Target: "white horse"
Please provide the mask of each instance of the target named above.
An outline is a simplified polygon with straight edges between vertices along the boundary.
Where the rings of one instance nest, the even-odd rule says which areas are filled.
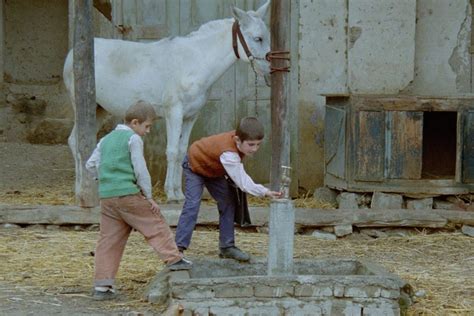
[[[230,67],[240,58],[246,62],[251,62],[252,66],[259,75],[268,75],[270,71],[270,63],[264,58],[270,50],[269,32],[263,20],[271,0],[269,0],[256,11],[245,11],[232,7],[233,18],[211,21],[203,25],[196,31],[184,37],[172,37],[149,43],[143,43],[120,40],[96,38],[94,43],[95,49],[95,69],[96,101],[103,109],[117,117],[122,117],[129,106],[139,100],[146,101],[154,106],[158,114],[166,119],[167,143],[166,153],[167,159],[167,170],[165,186],[168,201],[179,201],[184,199],[181,187],[182,170],[180,164],[187,150],[190,134],[200,109],[205,105],[211,85]],[[73,105],[74,101],[73,55],[71,50],[65,61],[63,77]],[[75,130],[76,125],[69,137],[69,144],[75,158]],[[239,37],[239,30],[243,37]]]

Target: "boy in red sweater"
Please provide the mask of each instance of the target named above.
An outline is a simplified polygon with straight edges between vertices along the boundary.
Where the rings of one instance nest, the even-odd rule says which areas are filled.
[[[244,262],[250,260],[250,256],[235,246],[234,233],[234,217],[236,209],[235,191],[224,177],[226,175],[244,192],[257,196],[265,196],[273,198],[280,197],[281,193],[272,191],[262,185],[255,183],[245,171],[241,160],[246,156],[251,156],[259,149],[264,137],[264,130],[262,125],[255,117],[248,117],[241,120],[237,130],[223,133],[200,139],[191,145],[183,162],[183,171],[185,178],[185,200],[176,231],[176,243],[181,252],[189,247],[193,231],[195,227],[200,206],[202,193],[205,185],[211,195],[217,202],[219,214],[219,245],[221,258],[230,258]]]

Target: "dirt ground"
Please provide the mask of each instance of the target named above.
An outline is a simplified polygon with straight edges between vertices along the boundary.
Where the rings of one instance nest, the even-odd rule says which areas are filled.
[[[96,302],[90,299],[93,270],[93,258],[89,253],[94,250],[97,230],[31,226],[24,228],[0,228],[0,315],[160,315],[163,307],[151,305],[141,299],[148,283],[163,266],[139,234],[133,233],[128,243],[117,279],[118,286],[121,296],[119,300],[111,302]],[[345,238],[334,241],[319,240],[311,236],[295,235],[295,258],[362,258],[379,264],[408,282],[417,293],[414,304],[409,309],[409,315],[474,315],[474,239],[466,236],[454,227],[443,231],[411,230],[376,239],[357,232]],[[15,204],[72,204],[72,191],[74,179],[74,166],[67,146],[50,146],[0,143],[0,203]],[[217,233],[215,229],[201,228],[194,234],[193,243],[187,255],[191,257],[217,257]],[[237,244],[254,256],[265,257],[267,246],[267,235],[262,233],[237,231]]]

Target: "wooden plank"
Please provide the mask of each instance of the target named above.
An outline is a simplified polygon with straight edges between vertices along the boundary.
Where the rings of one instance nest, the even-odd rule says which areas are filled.
[[[388,113],[390,126],[389,130],[390,136],[390,149],[388,157],[388,177],[398,179],[421,179],[422,169],[423,112],[405,112],[396,111]]]
[[[98,198],[97,185],[91,174],[85,169],[85,163],[90,156],[96,144],[96,108],[94,68],[94,47],[93,34],[92,11],[93,9],[91,0],[87,1],[75,1],[74,36],[74,45],[73,58],[75,111],[76,155],[76,183],[75,188],[76,202],[83,207],[93,207],[98,205]]]
[[[395,96],[391,97],[373,97],[356,95],[351,97],[351,103],[354,109],[358,111],[370,110],[375,111],[451,111],[455,111],[472,108],[474,107],[474,101],[470,98],[427,98],[412,96],[404,97],[399,97]]]
[[[306,227],[313,227],[334,226],[344,224],[349,224],[359,227],[427,227],[436,228],[443,227],[448,223],[474,225],[474,212],[464,211],[454,211],[437,209],[429,210],[407,210],[403,209],[385,210],[362,209],[358,210],[324,209],[295,208],[295,224]],[[100,208],[91,208],[85,209],[77,206],[23,205],[16,205],[0,204],[0,223],[33,224],[52,224],[56,225],[73,224],[99,224]],[[217,226],[219,221],[216,206],[203,205],[197,221],[198,225],[206,225]],[[182,204],[169,204],[161,206],[163,215],[170,226],[176,226],[182,208]],[[269,207],[250,207],[250,213],[254,227],[268,225],[269,213]]]
[[[464,139],[463,162],[463,183],[474,183],[474,111],[471,111],[466,114],[464,128]]]
[[[365,111],[356,112],[354,116],[355,122],[354,126],[355,128],[353,144],[354,161],[353,165],[354,179],[362,181],[382,181],[384,177],[385,136],[385,113],[381,112]]]
[[[346,114],[344,109],[342,109],[330,106],[326,106],[325,121],[325,139],[324,146],[325,164],[326,172],[343,179],[345,178],[345,166],[346,152],[345,148],[346,142]]]

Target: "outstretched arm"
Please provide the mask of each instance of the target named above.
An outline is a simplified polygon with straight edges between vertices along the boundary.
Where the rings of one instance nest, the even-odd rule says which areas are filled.
[[[241,190],[255,196],[265,196],[275,198],[279,197],[281,195],[280,192],[276,192],[272,191],[260,184],[256,184],[250,176],[246,172],[243,165],[239,155],[234,152],[224,152],[220,157],[221,162],[228,175]]]

